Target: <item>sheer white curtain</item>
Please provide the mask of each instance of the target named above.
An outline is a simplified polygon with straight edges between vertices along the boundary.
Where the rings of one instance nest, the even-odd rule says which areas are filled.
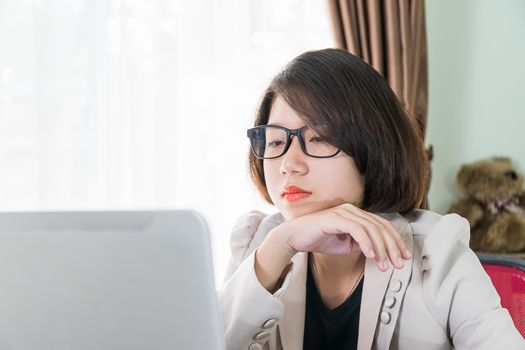
[[[263,203],[249,181],[246,162],[248,147],[245,129],[251,126],[259,97],[271,77],[289,60],[305,50],[333,46],[324,0],[207,0],[197,1],[167,0],[0,0],[0,210],[118,209],[189,208],[203,212],[211,227],[217,280],[221,279],[229,255],[228,240],[230,229],[239,215],[254,208],[268,212],[276,210]]]

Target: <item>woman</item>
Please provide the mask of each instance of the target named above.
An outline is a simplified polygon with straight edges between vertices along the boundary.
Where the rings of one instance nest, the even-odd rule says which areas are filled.
[[[280,212],[270,216],[254,211],[240,218],[231,236],[232,256],[219,297],[225,325],[227,349],[426,349],[525,349],[525,342],[518,332],[474,253],[468,248],[469,228],[467,220],[455,215],[441,215],[419,209],[428,185],[427,165],[421,135],[381,76],[361,60],[343,50],[327,49],[303,53],[291,62],[274,78],[261,100],[254,127],[248,130],[252,151],[249,158],[252,179],[264,198]]]

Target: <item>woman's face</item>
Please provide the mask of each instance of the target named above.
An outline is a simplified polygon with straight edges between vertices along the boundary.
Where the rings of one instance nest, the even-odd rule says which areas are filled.
[[[292,137],[292,142],[287,152],[277,159],[264,159],[264,174],[268,191],[274,204],[284,216],[288,220],[345,203],[351,203],[359,206],[362,201],[364,190],[364,177],[359,173],[352,157],[343,152],[339,152],[336,156],[329,158],[316,158],[308,156],[302,152],[300,145],[296,137]],[[278,95],[273,103],[269,117],[268,124],[280,125],[290,129],[296,129],[305,125],[294,110]],[[290,186],[298,187],[306,192],[291,194]]]

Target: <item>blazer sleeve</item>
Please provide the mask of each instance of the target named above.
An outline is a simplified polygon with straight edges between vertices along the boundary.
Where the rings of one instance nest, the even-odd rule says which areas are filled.
[[[255,253],[259,243],[254,245],[254,237],[262,226],[269,227],[263,223],[268,217],[264,214],[253,210],[239,219],[232,232],[230,243],[231,251],[231,258],[229,262],[222,287],[218,290],[218,298],[224,325],[226,349],[247,349],[252,343],[257,342],[262,345],[267,340],[269,335],[274,333],[278,323],[283,316],[284,306],[281,299],[285,292],[289,283],[293,263],[289,264],[281,287],[273,294],[269,293],[260,283],[255,273]]]
[[[489,277],[485,272],[476,254],[469,248],[470,228],[468,221],[456,214],[442,216],[425,239],[422,251],[423,257],[423,292],[426,304],[436,320],[443,326],[448,333],[455,349],[476,349],[480,350],[500,348],[505,349],[525,349],[525,341],[515,327],[508,311],[501,307],[499,296]]]

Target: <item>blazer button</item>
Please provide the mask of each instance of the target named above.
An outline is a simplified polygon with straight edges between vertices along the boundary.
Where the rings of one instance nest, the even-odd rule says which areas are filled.
[[[265,329],[269,329],[276,325],[278,321],[274,318],[270,319],[269,319],[263,323],[262,328]]]
[[[385,299],[385,303],[384,303],[387,308],[392,308],[396,301],[397,300],[393,297],[388,297]]]
[[[254,335],[253,339],[257,341],[263,340],[267,338],[271,335],[271,333],[266,331],[262,331]]]
[[[381,321],[385,324],[388,324],[390,321],[391,317],[390,313],[386,312],[382,312],[380,315],[380,317]]]
[[[252,343],[248,348],[248,350],[261,350],[262,348],[261,344],[257,343]]]
[[[401,290],[402,284],[400,280],[394,279],[391,283],[391,287],[390,287],[393,292],[399,292]]]

